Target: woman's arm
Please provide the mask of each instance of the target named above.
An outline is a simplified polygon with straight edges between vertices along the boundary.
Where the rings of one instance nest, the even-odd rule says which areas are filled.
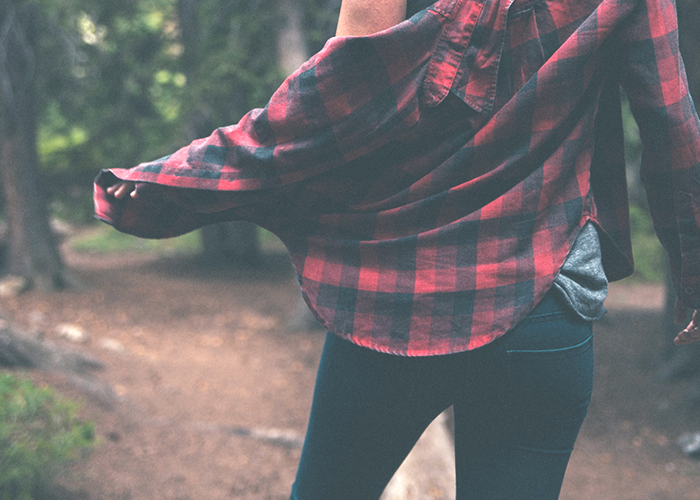
[[[395,25],[406,19],[406,0],[342,0],[336,36],[359,36],[370,35]],[[129,197],[138,199],[137,188],[137,183],[133,181],[117,180],[115,183],[105,189],[106,193],[115,198],[120,199]]]
[[[404,20],[406,15],[406,6],[407,0],[342,0],[336,36],[362,36],[372,34],[395,25]],[[135,181],[118,181],[114,184],[106,188],[106,193],[118,199],[129,197],[138,198]]]
[[[360,36],[369,35],[384,30],[405,20],[406,16],[406,0],[343,0],[341,6],[337,27],[336,36]]]
[[[360,36],[369,35],[383,30],[401,22],[406,19],[406,8],[407,0],[342,0],[338,22],[336,36]],[[138,197],[135,183],[130,181],[120,181],[105,189],[107,193],[119,199],[129,196],[133,198]]]

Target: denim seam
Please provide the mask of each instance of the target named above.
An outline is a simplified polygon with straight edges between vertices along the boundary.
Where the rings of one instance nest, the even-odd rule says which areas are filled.
[[[562,352],[570,350],[574,350],[583,346],[590,342],[594,335],[591,335],[584,341],[576,345],[556,349],[534,350],[507,350],[507,354],[516,353],[551,353]],[[591,346],[589,349],[593,347]]]

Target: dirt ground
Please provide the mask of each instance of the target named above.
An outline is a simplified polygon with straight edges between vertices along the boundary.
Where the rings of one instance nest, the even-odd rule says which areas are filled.
[[[285,326],[300,304],[297,286],[286,258],[270,257],[264,271],[210,269],[196,264],[191,258],[132,255],[91,256],[66,253],[67,263],[82,287],[54,294],[30,292],[0,301],[0,314],[28,332],[44,332],[47,340],[98,359],[105,365],[90,385],[62,374],[32,374],[33,379],[56,386],[62,393],[84,401],[84,417],[95,421],[99,444],[87,461],[74,465],[60,480],[65,498],[77,500],[287,500],[295,472],[310,405],[315,374],[324,336],[322,331],[287,332]],[[562,500],[700,500],[700,463],[685,456],[676,443],[682,433],[700,431],[700,410],[689,405],[689,398],[696,394],[697,379],[669,384],[656,376],[657,355],[673,337],[658,330],[662,291],[657,287],[621,286],[612,287],[607,316],[596,326],[597,379],[593,401],[565,481]],[[62,323],[81,327],[89,338],[78,344],[60,337],[57,329]]]

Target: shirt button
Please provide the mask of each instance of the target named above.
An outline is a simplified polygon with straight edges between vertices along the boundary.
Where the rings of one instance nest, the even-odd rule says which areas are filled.
[[[694,288],[692,287],[686,287],[685,290],[684,290],[687,295],[692,295],[694,291]]]

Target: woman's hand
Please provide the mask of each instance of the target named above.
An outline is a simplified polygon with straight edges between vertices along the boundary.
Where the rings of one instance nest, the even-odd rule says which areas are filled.
[[[131,181],[119,181],[113,185],[106,188],[106,192],[111,195],[118,199],[124,198],[128,195],[132,198],[137,198],[138,196],[136,189],[136,183]]]
[[[683,345],[692,343],[700,340],[700,310],[693,310],[691,321],[685,329],[678,333],[677,337],[673,340],[676,345]],[[676,324],[681,324],[684,322],[687,315],[687,309],[676,299],[675,308],[675,320]]]

